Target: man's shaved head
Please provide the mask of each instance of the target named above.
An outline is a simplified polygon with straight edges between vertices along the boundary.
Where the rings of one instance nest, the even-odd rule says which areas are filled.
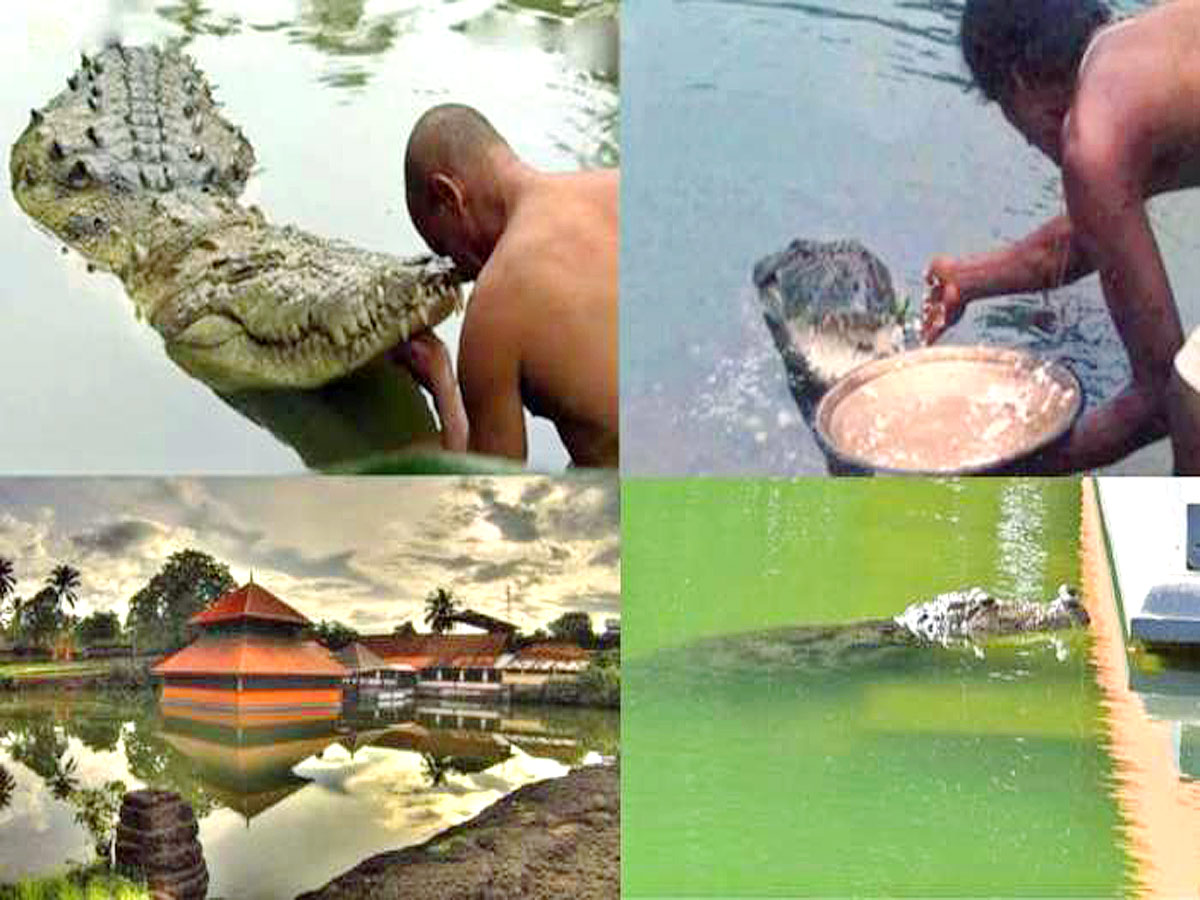
[[[508,144],[485,117],[473,108],[459,104],[443,104],[427,110],[414,126],[408,142],[405,160],[405,179],[409,208],[414,217],[427,213],[434,201],[430,180],[436,173],[462,179],[472,179],[486,167],[489,155],[496,147],[508,148]]]

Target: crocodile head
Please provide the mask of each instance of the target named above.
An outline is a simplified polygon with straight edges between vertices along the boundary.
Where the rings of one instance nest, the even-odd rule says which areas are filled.
[[[978,587],[939,595],[930,600],[912,604],[893,620],[920,641],[947,645],[953,643],[1034,632],[1046,632],[1087,626],[1089,618],[1075,591],[1062,584],[1053,600],[1047,603],[1017,600],[1000,600]]]
[[[361,250],[337,278],[280,248],[317,239],[297,232],[285,240],[271,241],[269,254],[224,256],[218,252],[207,265],[210,272],[221,272],[202,284],[164,298],[150,313],[150,321],[163,337],[168,354],[179,366],[223,394],[249,390],[317,387],[346,376],[413,335],[435,325],[461,305],[459,278],[450,264],[436,259],[375,259],[361,266]],[[318,258],[326,266],[335,258],[326,253]]]
[[[788,371],[790,387],[806,417],[828,387],[859,364],[903,350],[905,341],[904,322],[905,312],[897,303],[888,271],[879,259],[855,240],[828,241],[794,240],[782,251],[768,255],[755,264],[752,277],[766,323]]]
[[[176,50],[117,46],[83,59],[60,93],[34,113],[9,157],[14,196],[25,211],[96,266],[113,271],[122,281],[140,313],[161,335],[171,358],[223,395],[258,389],[311,389],[342,378],[419,331],[437,323],[460,304],[459,277],[447,264],[429,259],[407,260],[269,223],[260,211],[237,201],[254,164],[254,151],[240,129],[223,118],[208,84],[191,59]]]

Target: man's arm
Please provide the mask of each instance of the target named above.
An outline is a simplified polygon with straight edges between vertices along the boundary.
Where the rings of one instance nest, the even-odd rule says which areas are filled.
[[[1125,142],[1096,134],[1079,136],[1069,144],[1064,164],[1064,185],[1071,217],[1084,250],[1097,264],[1108,309],[1128,354],[1132,372],[1132,382],[1115,398],[1085,417],[1072,434],[1064,448],[1044,461],[1053,471],[1075,471],[1107,465],[1167,433],[1166,397],[1174,356],[1183,342],[1182,328],[1166,272],[1146,212],[1136,160]]]
[[[489,285],[477,284],[460,339],[459,358],[459,382],[469,424],[469,449],[475,452],[511,458],[523,462],[527,455],[527,441],[520,387],[520,343],[509,316],[496,314],[504,308],[489,299]]]
[[[454,452],[466,451],[468,443],[468,422],[447,349],[442,341],[431,332],[424,332],[397,346],[391,355],[394,361],[408,368],[417,382],[432,395],[441,426],[441,442],[444,449]]]
[[[958,258],[940,256],[931,260],[926,277],[932,287],[925,303],[922,328],[925,341],[931,343],[960,318],[967,304],[975,300],[1015,293],[1052,289],[1075,281],[1094,271],[1095,266],[1077,237],[1069,215],[1061,215],[1050,220],[1024,238],[995,251]]]

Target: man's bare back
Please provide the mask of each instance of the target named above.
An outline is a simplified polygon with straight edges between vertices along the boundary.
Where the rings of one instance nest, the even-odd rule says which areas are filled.
[[[619,177],[615,171],[602,171],[540,176],[520,198],[500,239],[478,279],[466,312],[459,357],[460,380],[469,418],[473,422],[473,384],[495,364],[480,357],[511,353],[516,356],[521,400],[532,413],[552,419],[575,465],[612,466],[618,462],[618,305]]]
[[[925,308],[924,334],[932,342],[957,319],[969,302],[993,296],[1054,288],[1098,271],[1109,312],[1127,351],[1133,378],[1119,394],[1085,414],[1064,444],[1039,460],[1047,471],[1075,471],[1107,465],[1168,433],[1168,394],[1174,356],[1183,344],[1182,325],[1165,268],[1144,203],[1153,194],[1200,185],[1200,60],[1194,50],[1200,37],[1200,0],[1176,0],[1116,23],[1102,0],[1067,0],[1053,8],[1037,0],[966,0],[960,37],[966,61],[986,98],[998,102],[1007,120],[1061,168],[1066,211],[1024,238],[990,252],[962,257],[940,256],[931,261],[928,274],[932,289]]]
[[[524,409],[552,420],[575,465],[617,466],[619,444],[617,371],[619,176],[615,170],[564,174],[544,173],[524,163],[482,114],[458,104],[444,104],[425,112],[411,132],[405,158],[406,201],[415,226],[434,252],[451,257],[464,275],[475,281],[460,338],[457,385],[447,350],[431,332],[419,335],[393,354],[433,395],[442,424],[442,445],[447,448],[525,460],[528,451]]]
[[[1128,174],[1141,184],[1143,197],[1200,185],[1200,55],[1195,51],[1200,42],[1200,0],[1176,0],[1104,28],[1095,37],[1079,73],[1079,84],[1067,127],[1077,138],[1083,129],[1102,128],[1113,131],[1131,169]]]

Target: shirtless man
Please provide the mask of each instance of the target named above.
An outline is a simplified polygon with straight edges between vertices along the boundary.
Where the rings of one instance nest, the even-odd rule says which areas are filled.
[[[1042,461],[1048,471],[1077,471],[1109,464],[1168,433],[1168,393],[1173,359],[1184,338],[1171,288],[1147,215],[1145,201],[1153,195],[1200,185],[1200,0],[1174,0],[1113,25],[1111,11],[1098,0],[967,0],[961,27],[961,49],[978,87],[988,100],[997,102],[1009,123],[1061,168],[1067,211],[1018,242],[990,253],[958,258],[940,256],[931,261],[927,277],[932,287],[924,309],[923,336],[930,343],[959,318],[968,302],[985,297],[1054,288],[1098,270],[1107,306],[1129,355],[1133,379],[1118,396],[1082,419],[1062,449]],[[1177,468],[1181,437],[1176,433]]]
[[[618,461],[618,174],[614,171],[553,174],[540,172],[523,163],[483,116],[469,107],[444,104],[426,112],[413,129],[404,161],[408,210],[419,233],[435,253],[451,257],[466,276],[475,282],[461,331],[457,385],[447,347],[429,331],[396,349],[394,355],[433,396],[441,422],[443,447],[525,460],[528,451],[523,408],[552,420],[575,466],[615,466]]]

